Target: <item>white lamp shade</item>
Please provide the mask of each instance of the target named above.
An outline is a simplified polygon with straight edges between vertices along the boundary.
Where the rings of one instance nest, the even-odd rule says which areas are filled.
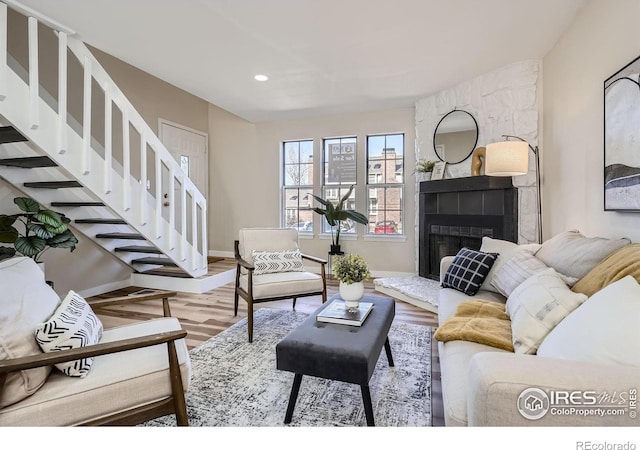
[[[486,145],[485,164],[485,175],[492,176],[514,176],[525,175],[528,171],[529,154],[528,156],[529,146],[527,142],[517,141],[505,141]]]

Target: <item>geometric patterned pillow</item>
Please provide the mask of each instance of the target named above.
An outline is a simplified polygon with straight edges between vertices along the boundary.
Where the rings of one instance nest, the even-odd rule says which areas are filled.
[[[84,298],[71,290],[60,304],[49,320],[45,323],[40,324],[35,331],[36,340],[45,353],[93,345],[99,343],[103,330],[103,325]],[[85,358],[77,360],[54,365],[66,375],[83,378],[87,376],[92,365],[93,358]]]
[[[294,250],[289,250],[272,252],[252,250],[252,257],[254,261],[254,274],[257,275],[271,273],[298,271],[304,271],[301,253],[299,249]]]
[[[463,247],[456,255],[452,263],[443,277],[442,288],[452,288],[471,296],[476,294],[489,272],[498,257],[498,253],[487,253],[473,250]]]

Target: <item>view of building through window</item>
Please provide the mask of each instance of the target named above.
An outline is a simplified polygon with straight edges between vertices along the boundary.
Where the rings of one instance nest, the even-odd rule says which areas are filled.
[[[368,136],[367,141],[367,215],[369,220],[368,233],[379,235],[403,234],[403,201],[404,179],[404,134],[391,134],[383,135]]]
[[[284,215],[283,219],[284,227],[296,229],[300,232],[313,232],[313,206],[314,200],[312,196],[313,190],[313,141],[309,140],[287,142],[283,143],[283,195]]]
[[[367,214],[369,221],[365,233],[375,235],[404,235],[403,223],[404,165],[404,133],[372,135],[367,137],[366,211],[358,211]],[[313,140],[300,140],[283,142],[282,147],[283,181],[283,226],[293,228],[301,232],[313,233],[314,209],[317,204],[312,195],[314,191],[314,179]],[[322,156],[321,197],[335,204],[347,193],[351,185],[357,185],[357,137],[324,138]],[[341,224],[341,233],[355,234],[357,230],[356,224],[348,220]],[[357,210],[356,203],[356,188],[345,202],[344,208]],[[321,218],[321,233],[330,233],[331,229],[324,218]]]
[[[323,148],[323,161],[324,175],[323,198],[335,204],[347,193],[351,185],[357,185],[357,141],[355,137],[344,137],[338,138],[324,139]],[[356,224],[349,219],[341,223],[341,233],[350,234],[356,234]],[[356,209],[356,195],[355,188],[343,206],[344,209]],[[327,222],[323,218],[323,233],[330,233],[331,230]]]

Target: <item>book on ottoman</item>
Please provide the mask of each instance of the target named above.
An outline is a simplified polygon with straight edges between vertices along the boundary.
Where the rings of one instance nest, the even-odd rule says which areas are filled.
[[[356,312],[349,312],[343,300],[334,299],[329,305],[317,314],[316,321],[341,324],[356,326],[361,326],[372,309],[373,304],[368,302],[360,302]]]

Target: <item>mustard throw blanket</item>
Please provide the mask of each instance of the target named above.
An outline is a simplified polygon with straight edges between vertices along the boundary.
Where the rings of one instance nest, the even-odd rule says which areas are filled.
[[[444,342],[455,340],[463,340],[479,343],[513,352],[511,325],[509,317],[505,312],[505,305],[499,303],[483,300],[469,300],[460,304],[453,315],[439,327],[434,335],[435,339]]]

